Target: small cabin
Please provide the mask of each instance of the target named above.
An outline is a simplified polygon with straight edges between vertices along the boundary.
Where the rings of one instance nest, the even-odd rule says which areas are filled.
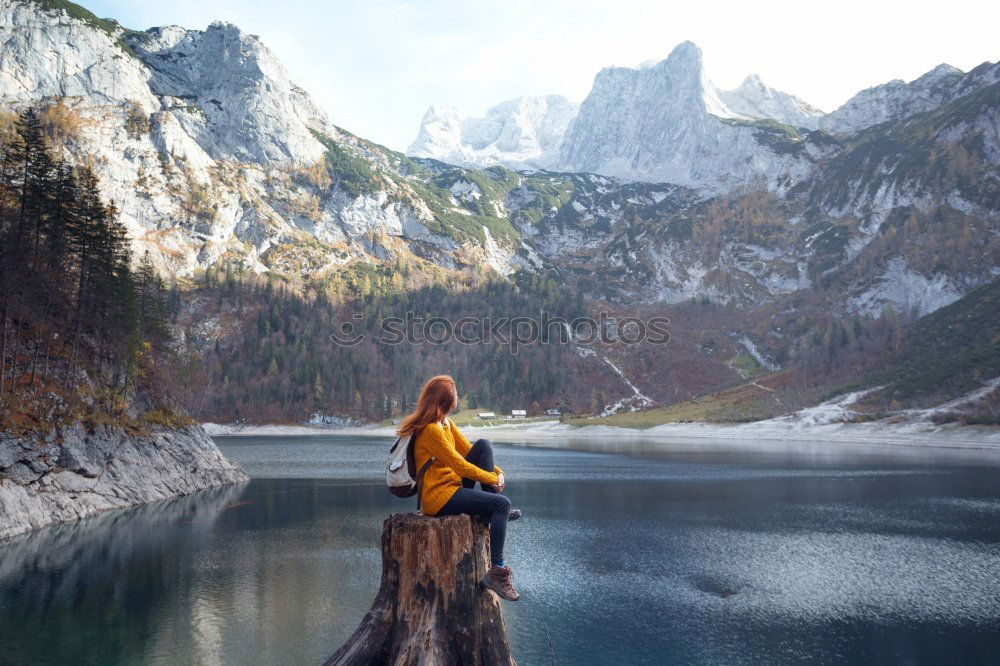
[[[545,414],[549,416],[560,416],[561,414],[560,410],[558,409],[545,409]]]
[[[520,409],[511,410],[511,417],[515,419],[521,419],[526,418],[527,414],[526,415],[526,410]]]
[[[496,414],[492,412],[477,412],[477,418],[481,420],[488,420],[496,418]]]

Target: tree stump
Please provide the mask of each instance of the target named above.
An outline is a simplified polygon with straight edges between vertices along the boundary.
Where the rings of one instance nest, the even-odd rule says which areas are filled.
[[[413,664],[463,664],[479,666],[512,665],[499,598],[480,584],[489,566],[487,526],[466,516],[429,517],[416,514],[394,514],[384,521],[382,537],[382,574],[380,587],[374,602],[358,628],[342,647],[327,661],[325,665],[390,664],[401,666]]]

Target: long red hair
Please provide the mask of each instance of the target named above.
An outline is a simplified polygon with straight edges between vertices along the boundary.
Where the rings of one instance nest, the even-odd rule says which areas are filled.
[[[447,375],[439,375],[433,377],[426,382],[422,388],[414,412],[403,419],[397,430],[398,436],[406,436],[426,426],[431,423],[440,421],[458,405],[458,398],[456,385],[452,377]]]

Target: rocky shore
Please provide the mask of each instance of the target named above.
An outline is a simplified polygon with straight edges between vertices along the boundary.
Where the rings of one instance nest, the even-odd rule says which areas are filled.
[[[36,529],[49,524],[80,519],[105,511],[188,494],[206,488],[242,482],[250,478],[239,466],[226,459],[201,427],[154,430],[145,434],[133,434],[119,428],[104,426],[88,431],[81,425],[56,429],[42,440],[0,433],[0,539]]]

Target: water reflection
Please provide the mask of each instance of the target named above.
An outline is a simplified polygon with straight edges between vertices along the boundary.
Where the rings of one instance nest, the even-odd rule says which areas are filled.
[[[163,604],[194,586],[194,577],[183,573],[193,569],[194,546],[212,538],[222,513],[245,491],[245,484],[206,490],[187,497],[153,503],[132,510],[107,512],[79,522],[51,527],[0,542],[0,661],[7,663],[40,663],[57,656],[79,663],[118,663],[132,660],[140,654],[143,642],[154,633]]]
[[[373,486],[259,479],[247,485],[208,490],[191,496],[45,530],[0,543],[0,663],[203,663],[313,663],[339,644],[369,604],[378,573],[373,557],[383,518],[388,514],[384,489]]]
[[[627,435],[603,436],[599,433],[584,436],[572,434],[557,437],[526,434],[519,437],[508,432],[504,435],[506,443],[542,449],[570,450],[597,453],[629,455],[644,458],[695,462],[808,466],[864,466],[893,464],[935,466],[981,466],[996,467],[1000,462],[1000,451],[990,448],[904,445],[897,443],[866,443],[754,439],[715,439],[699,437]]]

